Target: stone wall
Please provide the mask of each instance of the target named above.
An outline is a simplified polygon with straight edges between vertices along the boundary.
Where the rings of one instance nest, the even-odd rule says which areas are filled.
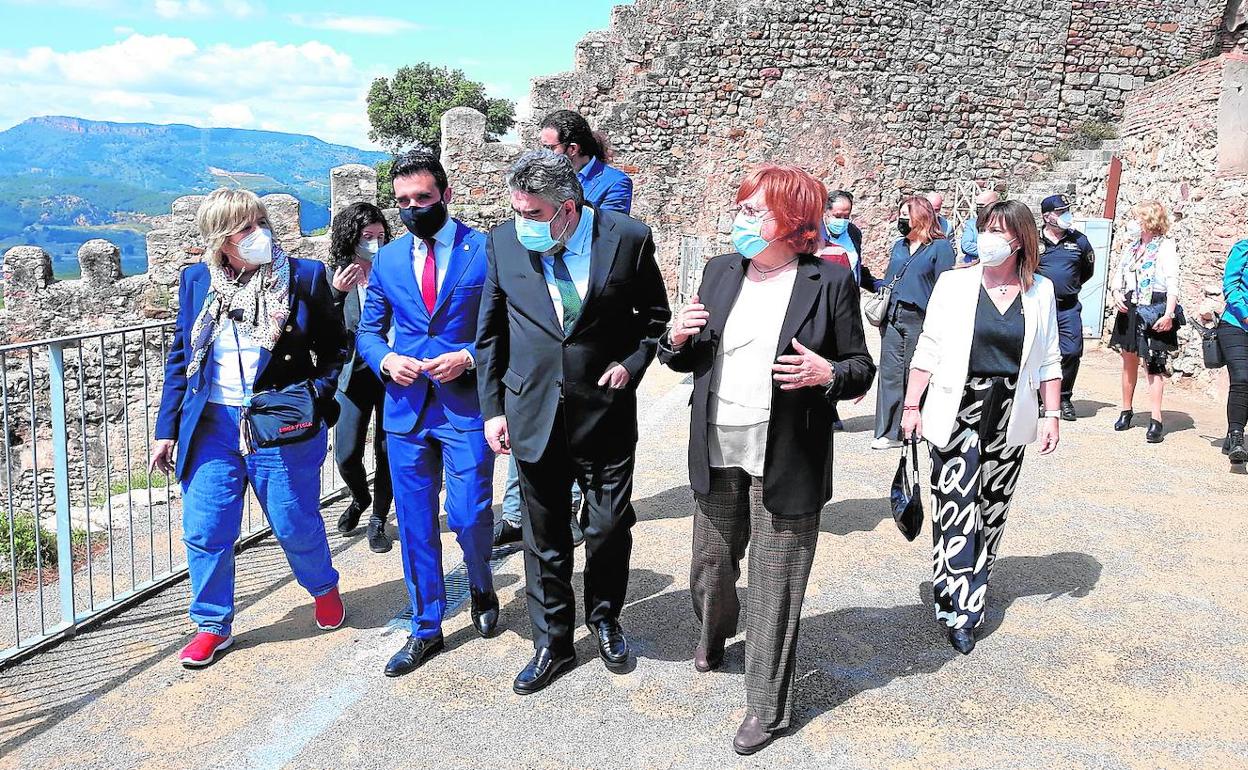
[[[682,240],[711,239],[725,248],[734,191],[745,170],[766,161],[794,162],[822,178],[831,187],[851,188],[859,197],[858,219],[867,235],[868,260],[878,263],[891,235],[888,225],[900,196],[913,190],[949,189],[977,180],[1013,188],[1043,165],[1081,120],[1118,118],[1126,94],[1147,80],[1163,77],[1214,50],[1227,0],[1129,2],[1020,0],[1005,7],[969,0],[920,5],[849,0],[836,4],[782,2],[778,0],[640,0],[614,9],[608,29],[590,33],[577,45],[574,71],[535,79],[530,99],[533,119],[561,106],[579,110],[610,137],[618,164],[635,177],[635,214],[656,228],[660,260],[673,287]],[[491,206],[505,197],[498,169],[521,148],[485,144],[478,120],[459,115],[444,130],[444,158],[478,225],[495,224]],[[521,144],[535,146],[535,126],[520,126]]]
[[[1191,317],[1206,317],[1220,307],[1222,271],[1228,251],[1235,242],[1248,236],[1244,213],[1248,206],[1248,56],[1228,54],[1193,65],[1178,73],[1137,90],[1126,100],[1119,153],[1121,168],[1115,231],[1120,236],[1138,201],[1158,199],[1172,212],[1174,223],[1170,234],[1177,242],[1182,263],[1181,300]],[[1105,198],[1106,180],[1105,169],[1088,169],[1080,181],[1078,199],[1083,210],[1100,211]],[[1190,328],[1180,333],[1185,347],[1173,366],[1177,372],[1208,378],[1201,365],[1198,337]],[[1117,245],[1110,266],[1115,269],[1123,255]]]

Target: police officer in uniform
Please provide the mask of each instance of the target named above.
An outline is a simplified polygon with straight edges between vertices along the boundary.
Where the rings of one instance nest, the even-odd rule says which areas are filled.
[[[1095,261],[1094,250],[1086,236],[1073,228],[1073,216],[1069,199],[1064,195],[1052,195],[1042,201],[1041,255],[1037,272],[1053,282],[1056,299],[1062,374],[1060,410],[1062,420],[1075,421],[1076,415],[1071,399],[1084,347],[1079,296],[1083,285],[1094,273]]]

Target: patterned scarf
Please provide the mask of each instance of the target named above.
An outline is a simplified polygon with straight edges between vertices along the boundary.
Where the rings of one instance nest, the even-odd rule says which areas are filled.
[[[1133,247],[1131,258],[1124,261],[1122,268],[1123,272],[1123,285],[1127,286],[1126,279],[1130,273],[1135,275],[1135,289],[1133,295],[1133,300],[1137,306],[1144,306],[1153,304],[1153,290],[1155,275],[1157,267],[1157,256],[1162,238],[1154,238],[1147,244],[1137,241]]]
[[[206,352],[222,331],[222,319],[234,313],[236,326],[241,333],[245,333],[263,349],[272,350],[281,334],[289,313],[289,295],[291,280],[291,266],[289,257],[274,242],[272,262],[260,266],[246,283],[240,284],[225,267],[222,261],[209,258],[208,265],[212,285],[203,306],[191,329],[191,353],[186,376],[193,376],[202,367]]]

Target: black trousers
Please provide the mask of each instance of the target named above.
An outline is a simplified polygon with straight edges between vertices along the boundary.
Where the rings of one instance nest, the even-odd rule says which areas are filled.
[[[902,409],[910,365],[924,322],[925,314],[915,307],[899,303],[895,303],[886,322],[881,329],[882,334],[880,360],[877,372],[877,393],[875,437],[899,440]]]
[[[334,429],[334,454],[337,467],[356,504],[364,508],[372,501],[373,515],[385,521],[392,505],[393,495],[383,419],[384,386],[372,371],[358,371],[353,374],[347,390],[338,392],[336,397],[341,409],[340,417]],[[369,423],[375,415],[376,425],[373,446],[375,465],[374,489],[371,494],[363,461]]]
[[[549,647],[558,655],[571,654],[576,601],[572,584],[574,547],[568,520],[568,491],[574,482],[581,484],[586,500],[584,590],[585,620],[591,628],[599,621],[619,618],[627,589],[632,543],[631,528],[637,519],[631,502],[636,447],[630,443],[617,457],[607,460],[573,456],[568,444],[562,407],[544,455],[536,462],[517,461],[522,499],[522,529],[525,552],[526,592],[535,649]]]
[[[1226,360],[1226,365],[1229,381],[1227,412],[1228,430],[1243,430],[1248,419],[1248,332],[1223,320],[1218,327],[1218,343]]]

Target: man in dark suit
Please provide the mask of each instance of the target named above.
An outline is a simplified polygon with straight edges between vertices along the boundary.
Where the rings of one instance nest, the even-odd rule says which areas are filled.
[[[589,207],[571,161],[551,151],[533,151],[519,158],[507,177],[515,219],[493,229],[487,242],[488,260],[477,337],[478,382],[487,441],[495,452],[515,456],[526,512],[523,521],[528,604],[534,631],[535,656],[513,682],[517,694],[540,691],[574,661],[573,543],[568,521],[568,490],[575,480],[585,490],[587,502],[585,584],[586,623],[596,635],[600,657],[612,672],[626,669],[630,652],[618,620],[627,586],[634,514],[631,497],[637,431],[636,389],[671,315],[649,228],[628,216]]]

